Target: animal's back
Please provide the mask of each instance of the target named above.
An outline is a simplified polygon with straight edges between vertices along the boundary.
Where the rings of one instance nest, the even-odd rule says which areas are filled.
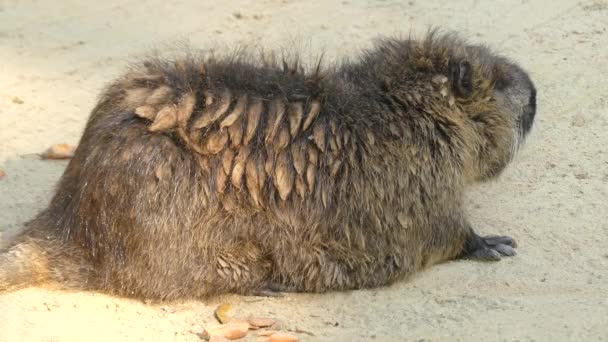
[[[462,190],[477,161],[467,161],[478,150],[476,138],[485,136],[462,115],[467,102],[455,104],[464,91],[449,83],[472,75],[465,63],[456,72],[447,57],[460,58],[459,41],[429,37],[424,46],[413,42],[390,42],[355,63],[332,69],[318,68],[310,72],[268,61],[256,62],[246,59],[185,58],[174,60],[151,59],[136,66],[104,91],[90,117],[78,147],[59,184],[49,207],[30,222],[8,252],[0,255],[0,291],[52,280],[75,288],[85,288],[144,298],[200,298],[223,292],[254,293],[264,290],[319,291],[352,289],[382,285],[407,276],[428,265],[471,253],[482,258],[512,255],[511,238],[483,239],[473,232],[462,211]],[[497,133],[510,132],[510,120],[494,120],[506,126]],[[470,108],[493,108],[476,104]]]

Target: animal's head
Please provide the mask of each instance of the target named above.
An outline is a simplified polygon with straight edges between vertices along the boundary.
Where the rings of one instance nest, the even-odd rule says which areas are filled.
[[[455,34],[441,34],[433,30],[423,39],[381,39],[377,54],[372,54],[365,66],[370,73],[380,75],[385,79],[383,89],[388,89],[407,101],[410,108],[416,108],[448,126],[441,129],[444,133],[456,125],[466,146],[463,150],[466,178],[470,182],[492,179],[501,173],[514,156],[532,128],[536,109],[536,89],[526,72],[515,63],[495,53],[487,47],[470,44]],[[413,92],[418,95],[418,99],[412,97]]]
[[[478,46],[466,46],[461,50],[462,54],[451,59],[448,66],[449,80],[453,95],[465,118],[471,125],[476,136],[469,152],[472,158],[470,179],[476,181],[483,181],[496,177],[513,158],[532,128],[536,111],[536,88],[527,73],[519,66],[503,57],[495,55],[489,48]]]

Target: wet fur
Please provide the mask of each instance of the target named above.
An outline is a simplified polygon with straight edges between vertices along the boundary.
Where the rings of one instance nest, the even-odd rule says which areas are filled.
[[[512,82],[530,79],[515,66],[481,47],[470,48],[457,35],[432,33],[422,40],[384,39],[352,61],[333,66],[317,65],[307,70],[293,61],[285,63],[267,56],[260,58],[244,52],[224,57],[191,55],[173,60],[153,58],[134,65],[130,71],[107,87],[91,114],[78,147],[58,185],[49,207],[28,223],[23,233],[0,257],[0,291],[53,281],[70,288],[97,290],[125,296],[154,299],[203,298],[226,292],[249,294],[271,287],[286,291],[322,291],[378,287],[405,278],[432,264],[466,255],[479,239],[465,217],[462,200],[467,184],[495,177],[506,166],[525,133],[521,128],[520,98],[510,93],[507,102],[494,101],[497,84],[508,90]],[[470,60],[471,84],[458,84],[454,64]]]

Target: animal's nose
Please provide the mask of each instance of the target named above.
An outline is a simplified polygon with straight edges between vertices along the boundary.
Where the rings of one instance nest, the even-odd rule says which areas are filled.
[[[528,103],[524,108],[522,124],[523,128],[525,134],[529,132],[533,124],[534,119],[536,112],[536,90],[533,86]]]

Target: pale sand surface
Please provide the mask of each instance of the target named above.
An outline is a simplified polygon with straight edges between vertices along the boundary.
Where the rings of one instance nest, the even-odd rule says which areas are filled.
[[[490,264],[461,261],[439,265],[406,282],[382,289],[320,295],[289,295],[279,300],[231,296],[210,301],[150,305],[94,293],[70,293],[34,288],[0,296],[0,341],[199,341],[203,323],[214,321],[212,311],[219,302],[231,302],[241,316],[253,314],[281,319],[284,329],[303,329],[316,335],[298,334],[302,341],[533,341],[608,341],[608,1],[575,1],[450,1],[446,0],[406,1],[272,1],[140,1],[118,0],[98,1],[4,0],[0,2],[0,167],[9,175],[0,181],[0,230],[4,240],[46,204],[66,162],[41,161],[30,155],[60,141],[76,144],[101,86],[119,74],[130,57],[171,42],[188,40],[194,47],[242,42],[271,46],[303,38],[313,47],[325,47],[330,57],[344,55],[369,45],[370,39],[379,34],[422,32],[431,24],[463,32],[474,41],[482,41],[513,57],[531,72],[539,90],[539,112],[536,127],[526,147],[500,180],[471,190],[468,203],[472,220],[482,233],[501,233],[514,236],[520,244],[518,257]],[[251,333],[246,341],[261,340]]]

